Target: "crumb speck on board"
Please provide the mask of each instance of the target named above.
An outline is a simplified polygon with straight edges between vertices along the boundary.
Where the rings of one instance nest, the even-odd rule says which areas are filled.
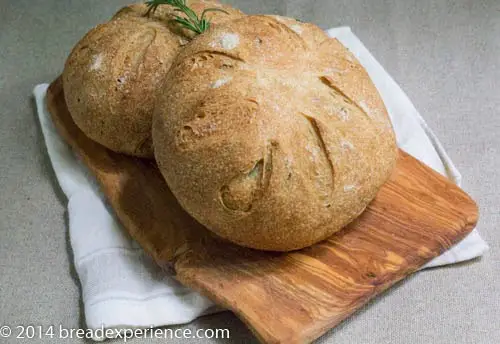
[[[93,71],[100,70],[102,65],[103,59],[102,53],[97,55],[94,55],[92,59],[92,63],[90,67],[90,70]]]
[[[213,84],[212,82],[211,88],[218,88],[226,84],[232,80],[232,77],[226,77],[228,78],[224,78],[216,80]]]

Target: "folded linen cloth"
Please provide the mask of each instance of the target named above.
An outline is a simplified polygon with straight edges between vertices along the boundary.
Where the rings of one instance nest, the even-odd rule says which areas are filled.
[[[40,123],[47,146],[47,150],[60,186],[68,198],[69,230],[75,265],[81,284],[87,328],[128,328],[157,326],[187,323],[201,315],[215,311],[212,302],[199,294],[181,285],[165,272],[161,270],[125,232],[108,206],[95,181],[87,169],[75,156],[56,131],[46,107],[45,98],[48,84],[36,85],[34,90]],[[368,72],[385,102],[396,132],[399,147],[460,185],[461,176],[435,136],[405,94],[347,26],[328,30],[330,36],[335,37],[355,55]],[[427,264],[423,268],[438,266],[468,260],[481,255],[489,248],[475,229],[471,234],[452,248]]]

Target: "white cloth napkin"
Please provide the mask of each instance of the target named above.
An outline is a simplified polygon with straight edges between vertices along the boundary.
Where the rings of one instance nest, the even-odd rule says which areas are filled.
[[[47,83],[35,87],[34,92],[41,126],[46,143],[48,153],[61,188],[68,198],[69,227],[71,244],[74,254],[74,262],[81,284],[87,328],[125,328],[159,326],[189,322],[201,315],[214,310],[212,302],[197,293],[181,285],[154,264],[137,244],[122,229],[101,194],[93,178],[59,136],[51,121],[45,102]],[[396,131],[399,146],[409,153],[460,185],[461,176],[435,136],[404,93],[347,26],[328,30],[329,35],[336,38],[353,52],[371,76],[387,107]],[[460,262],[482,255],[489,248],[475,229],[471,234],[454,247],[427,264],[424,268]]]

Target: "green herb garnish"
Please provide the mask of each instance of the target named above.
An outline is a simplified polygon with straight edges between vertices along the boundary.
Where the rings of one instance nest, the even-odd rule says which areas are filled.
[[[149,7],[145,15],[149,16],[155,12],[157,8],[161,5],[169,5],[174,7],[174,11],[180,12],[184,14],[185,16],[174,15],[173,21],[178,23],[187,29],[192,31],[198,34],[200,34],[208,30],[210,26],[210,22],[205,18],[205,15],[210,12],[222,12],[228,15],[228,12],[218,8],[207,8],[202,12],[200,17],[190,8],[186,4],[186,0],[152,0],[144,2]]]

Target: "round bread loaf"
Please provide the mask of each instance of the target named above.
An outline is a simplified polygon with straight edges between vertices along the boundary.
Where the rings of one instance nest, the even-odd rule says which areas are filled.
[[[75,123],[88,137],[114,151],[142,157],[152,157],[151,128],[152,111],[157,90],[179,48],[178,39],[164,25],[145,19],[137,20],[115,20],[98,26],[91,30],[75,47],[67,60],[63,73],[63,84],[65,97],[68,109]]]
[[[249,16],[222,24],[197,37],[179,53],[166,79],[165,92],[158,98],[153,121],[153,140],[156,159],[169,187],[187,212],[213,232],[232,242],[255,249],[285,251],[303,248],[328,237],[356,218],[366,207],[389,176],[397,158],[395,136],[383,102],[366,72],[352,54],[335,39],[331,39],[318,27],[282,17],[268,16]]]
[[[191,36],[171,22],[174,11],[170,6],[160,6],[152,17],[144,17],[147,9],[146,4],[136,4],[124,8],[117,13],[110,22],[97,26],[85,35],[72,51],[66,62],[63,74],[63,86],[67,106],[76,124],[88,137],[114,151],[141,157],[152,158],[151,122],[155,99],[164,78],[181,46],[187,43]],[[224,5],[223,9],[231,13],[229,15],[217,12],[210,12],[208,17],[216,23],[241,16],[241,12]],[[193,2],[190,3],[199,15],[205,8],[220,6],[213,2]]]

